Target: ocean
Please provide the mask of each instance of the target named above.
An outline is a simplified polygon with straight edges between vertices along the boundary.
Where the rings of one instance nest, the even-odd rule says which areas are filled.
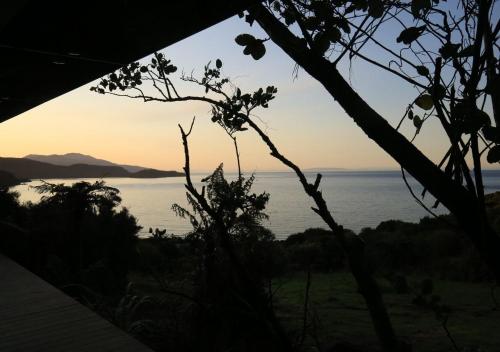
[[[322,173],[323,177],[320,188],[335,220],[340,224],[358,233],[363,227],[376,227],[380,222],[392,219],[414,222],[429,214],[414,200],[404,182],[400,171],[331,171]],[[149,228],[165,229],[170,233],[181,236],[191,230],[189,220],[177,217],[171,208],[174,203],[187,207],[183,177],[155,179],[106,178],[106,184],[119,189],[123,205],[135,216],[142,227],[140,236],[147,236]],[[270,200],[266,210],[270,220],[263,222],[280,240],[292,234],[303,231],[308,228],[317,227],[325,228],[325,223],[310,209],[314,204],[305,194],[295,174],[288,172],[257,172],[253,190],[257,193],[265,191],[270,194]],[[486,194],[500,190],[500,170],[485,170],[484,180]],[[21,201],[38,201],[40,197],[31,187],[41,181],[33,181],[15,188],[20,194]],[[415,180],[408,175],[407,179],[415,194],[420,195],[422,188]],[[193,174],[193,179],[197,185],[201,185],[200,180],[208,174]],[[426,195],[424,201],[429,207],[434,204],[434,200],[430,195]],[[442,205],[432,210],[437,214],[448,213]],[[47,180],[52,183],[71,183],[77,180]],[[309,172],[307,177],[314,181],[316,172]],[[235,173],[227,173],[227,179],[236,177]],[[91,183],[97,179],[85,179]]]

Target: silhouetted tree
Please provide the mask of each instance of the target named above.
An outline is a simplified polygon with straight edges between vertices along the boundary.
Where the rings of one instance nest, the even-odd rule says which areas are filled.
[[[203,76],[199,78],[182,75],[181,79],[195,84],[203,88],[206,94],[211,92],[211,96],[181,96],[169,78],[177,69],[162,53],[155,53],[149,64],[142,65],[136,62],[128,65],[102,79],[99,84],[91,89],[101,94],[108,94],[142,100],[146,102],[154,101],[167,102],[190,101],[204,101],[212,106],[212,121],[231,131],[240,132],[250,128],[257,132],[260,137],[268,147],[272,155],[295,172],[307,195],[313,199],[316,205],[313,209],[322,218],[338,240],[347,257],[348,262],[374,322],[374,326],[383,346],[388,350],[400,350],[406,348],[396,338],[378,286],[364,257],[364,246],[361,239],[346,231],[334,219],[319,189],[321,178],[319,173],[313,184],[309,182],[300,168],[281,153],[266,134],[250,117],[255,108],[267,108],[277,91],[276,87],[268,86],[265,90],[261,88],[253,93],[244,93],[230,84],[229,79],[221,77],[222,60],[217,59],[214,65],[209,64],[205,66]],[[213,220],[218,218],[219,214],[212,210],[204,197],[195,190],[188,176],[186,188]],[[230,258],[242,277],[246,277],[246,270],[235,255],[229,242],[221,241],[226,244]],[[185,149],[186,161],[185,174],[189,176],[189,154],[187,150],[187,138],[188,134],[181,129]],[[223,219],[219,218],[215,223],[218,232],[225,233],[226,229]],[[273,313],[265,311],[264,315],[273,323]],[[282,336],[279,326],[276,322],[276,331]],[[151,86],[142,86],[143,82],[149,82]],[[283,346],[286,346],[286,338],[282,337]],[[220,239],[230,238],[226,235]],[[256,304],[262,308],[262,304]]]
[[[195,119],[187,132],[179,125],[183,142],[185,159],[186,193],[192,212],[176,204],[172,207],[178,215],[189,218],[193,226],[192,236],[202,239],[203,257],[202,299],[208,300],[207,305],[215,308],[208,312],[208,316],[204,315],[207,322],[200,331],[201,336],[206,336],[216,349],[225,348],[233,348],[250,351],[266,349],[289,351],[292,347],[287,335],[278,320],[260,281],[255,272],[246,264],[238,250],[240,246],[261,240],[262,236],[261,221],[267,217],[264,210],[269,198],[267,193],[258,194],[250,193],[254,179],[253,175],[246,180],[239,171],[237,180],[229,182],[225,179],[222,164],[209,176],[202,180],[205,184],[200,193],[192,183],[188,139],[192,131]],[[218,339],[222,332],[222,340]]]
[[[28,244],[29,236],[26,230],[22,225],[25,221],[27,216],[27,209],[20,204],[19,199],[19,193],[6,186],[0,186],[0,250],[11,257],[22,258],[21,263],[25,265],[29,264],[29,258],[26,258],[29,248]]]
[[[71,185],[44,183],[33,188],[42,195],[40,202],[29,206],[29,223],[25,226],[29,229],[33,241],[38,244],[40,256],[37,271],[57,285],[84,284],[104,295],[117,295],[125,289],[130,259],[134,254],[136,235],[140,228],[135,219],[125,208],[117,209],[121,201],[118,190],[108,186],[102,181],[91,183],[83,181]]]
[[[330,94],[362,130],[411,174],[440,202],[454,214],[498,280],[500,280],[500,237],[492,229],[485,214],[481,162],[481,155],[488,151],[487,161],[494,164],[500,160],[499,108],[498,37],[500,26],[495,11],[497,4],[491,0],[464,0],[452,5],[448,2],[414,0],[410,1],[372,0],[334,1],[284,0],[259,3],[249,8],[247,14],[241,14],[250,24],[257,22],[270,37],[260,40],[247,33],[236,36],[236,42],[245,47],[244,52],[259,60],[265,53],[264,41],[270,39],[283,49],[295,62],[321,83]],[[449,141],[449,150],[437,166],[398,131],[400,126],[393,127],[361,97],[339,72],[337,66],[342,59],[352,60],[359,58],[399,78],[416,89],[416,97],[405,110],[401,123],[407,118],[412,120],[418,134],[423,124],[430,116],[437,116]],[[466,163],[469,155],[474,165],[474,180]],[[489,97],[494,121],[487,115]]]

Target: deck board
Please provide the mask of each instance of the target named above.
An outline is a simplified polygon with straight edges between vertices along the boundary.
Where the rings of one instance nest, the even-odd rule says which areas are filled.
[[[0,253],[0,351],[5,352],[56,352],[61,351],[89,352],[94,351],[151,352],[151,350],[87,308]]]

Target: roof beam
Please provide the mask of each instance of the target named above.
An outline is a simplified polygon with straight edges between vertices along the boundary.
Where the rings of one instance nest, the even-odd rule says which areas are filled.
[[[180,1],[146,0],[137,1],[123,0],[76,0],[72,1],[62,0],[45,1],[33,0],[26,0],[24,6],[17,7],[4,2],[0,3],[0,13],[10,9],[10,15],[2,15],[3,27],[0,25],[0,122],[4,121],[58,96],[77,88],[114,70],[125,64],[139,59],[196,33],[234,15],[257,0],[214,0],[208,1],[186,0]]]

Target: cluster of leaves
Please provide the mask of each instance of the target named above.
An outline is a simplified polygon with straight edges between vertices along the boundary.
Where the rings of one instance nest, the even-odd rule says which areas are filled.
[[[99,86],[90,88],[90,89],[104,95],[105,89],[107,89],[111,92],[117,89],[123,91],[129,87],[134,87],[138,86],[142,84],[141,74],[142,68],[138,62],[134,62],[119,69],[118,73],[112,73],[106,78],[101,79]]]
[[[236,131],[244,131],[248,129],[242,125],[246,122],[248,116],[252,110],[258,107],[268,108],[270,100],[273,100],[277,92],[277,88],[273,86],[268,86],[265,90],[261,88],[251,94],[249,93],[242,94],[241,90],[237,88],[232,96],[227,99],[222,105],[212,105],[212,121],[218,123],[223,127],[231,134]]]
[[[148,231],[149,234],[151,234],[151,238],[154,240],[162,240],[166,238],[169,238],[173,236],[172,234],[167,234],[167,230],[165,229],[161,230],[157,228],[154,229],[154,230],[150,227]]]
[[[265,207],[269,199],[269,194],[265,192],[260,194],[251,193],[251,188],[255,179],[253,175],[247,179],[242,178],[229,182],[225,179],[223,169],[222,163],[212,174],[202,180],[205,185],[203,188],[203,195],[212,209],[223,219],[224,225],[231,234],[235,235],[244,228],[251,228],[260,226],[262,220],[267,219],[267,215],[264,213]],[[195,232],[201,233],[213,227],[213,219],[188,192],[187,194],[188,202],[192,208],[192,212],[176,204],[171,207],[177,215],[189,218],[194,228]]]
[[[171,61],[165,58],[164,54],[160,53],[155,53],[154,57],[151,58],[149,63],[144,65],[136,61],[124,66],[118,70],[101,79],[97,85],[90,88],[90,90],[98,93],[103,94],[117,90],[124,91],[135,88],[138,90],[145,80],[154,81],[155,78],[166,82],[168,76],[177,71],[177,67],[172,64]]]
[[[198,98],[212,105],[212,121],[222,126],[231,137],[236,131],[243,131],[247,129],[244,125],[253,110],[259,107],[268,108],[270,101],[274,99],[278,89],[273,86],[259,89],[251,93],[242,93],[241,89],[232,87],[229,78],[221,76],[223,64],[220,59],[216,59],[214,64],[210,62],[204,66],[203,75],[199,78],[182,74],[180,79],[203,87],[205,94],[214,93],[221,99],[217,100],[207,97]],[[181,97],[170,79],[170,75],[178,69],[161,53],[155,53],[148,64],[132,63],[105,77],[95,86],[90,89],[101,94],[111,94],[143,99],[145,101],[161,101],[168,102],[189,99],[193,97]],[[242,39],[241,43],[245,43],[249,47],[263,46],[262,41],[256,40],[259,44],[254,43],[251,35],[241,35]],[[139,88],[146,81],[152,84],[157,94],[149,94],[146,86]],[[134,96],[127,94],[128,89],[139,93]],[[124,93],[116,93],[117,88]]]
[[[107,186],[101,181],[93,183],[79,182],[71,185],[44,183],[33,188],[42,195],[40,202],[35,203],[19,204],[17,194],[0,191],[0,200],[11,202],[0,202],[4,206],[0,222],[8,222],[9,227],[2,229],[2,239],[9,255],[52,284],[60,287],[67,286],[69,293],[95,301],[96,297],[111,297],[121,293],[125,288],[128,269],[134,250],[137,233],[140,229],[135,218],[128,213],[127,209],[119,207],[121,200],[117,189]]]
[[[487,161],[490,163],[495,163],[500,162],[500,130],[497,126],[493,126],[486,124],[481,130],[483,135],[486,140],[490,141],[493,145],[488,152],[487,157]]]
[[[357,29],[358,19],[365,15],[374,19],[382,18],[386,11],[395,5],[393,1],[373,0],[354,0],[316,1],[312,0],[302,1],[278,0],[268,0],[267,5],[288,27],[296,24],[300,27],[304,36],[303,40],[305,45],[323,55],[327,53],[331,46],[342,42],[343,38]],[[251,54],[258,61],[265,53],[264,40],[256,38],[249,34],[242,34],[236,37],[236,42],[240,45],[245,46],[245,55]],[[398,42],[409,44],[416,39],[423,33],[425,26],[408,28],[402,32],[398,38]],[[411,4],[413,14],[425,14],[430,1],[413,0]],[[255,19],[249,14],[243,14],[239,16],[244,18],[251,26]]]
[[[156,322],[150,319],[145,318],[144,316],[147,311],[152,308],[156,308],[157,304],[155,298],[148,296],[140,296],[133,293],[131,283],[127,287],[126,293],[120,300],[113,312],[111,319],[113,323],[125,331],[133,335],[137,335],[141,337],[146,333],[150,333],[158,329]]]
[[[416,43],[418,47],[424,45],[417,40],[425,34],[440,41],[440,46],[438,53],[442,61],[442,67],[449,65],[448,70],[438,78],[443,82],[447,80],[446,87],[440,84],[435,88],[432,82],[426,92],[421,94],[415,101],[415,105],[424,110],[432,110],[436,103],[448,108],[445,112],[452,126],[457,134],[476,134],[482,129],[484,137],[491,142],[498,138],[499,133],[496,127],[492,127],[490,118],[483,108],[478,108],[475,102],[480,95],[488,91],[486,86],[484,91],[478,88],[475,92],[467,91],[468,87],[473,86],[474,75],[481,76],[484,72],[473,73],[469,71],[472,67],[472,61],[475,54],[475,45],[474,38],[463,34],[470,32],[472,27],[469,21],[473,23],[473,15],[479,11],[479,5],[472,2],[466,2],[462,3],[464,13],[456,18],[438,7],[440,1],[412,1],[410,6],[414,21],[426,24],[405,28],[398,37],[396,42],[411,46]],[[418,74],[425,77],[429,77],[429,69],[423,65],[415,65]],[[496,153],[490,151],[488,161],[495,162],[500,160],[494,157]],[[423,120],[414,118],[414,125],[419,129]],[[457,75],[459,83],[454,79]],[[430,50],[426,50],[429,56]],[[398,7],[405,9],[402,5]],[[452,24],[449,23],[451,17]]]
[[[209,62],[204,68],[204,73],[201,80],[193,77],[192,75],[188,77],[182,77],[182,79],[199,85],[204,87],[206,94],[210,91],[219,95],[222,99],[216,102],[210,101],[212,106],[211,115],[212,122],[217,123],[232,137],[235,132],[248,130],[244,125],[253,110],[260,107],[265,108],[269,108],[269,102],[274,99],[277,92],[277,88],[273,86],[268,86],[264,89],[260,88],[252,93],[243,93],[240,88],[231,88],[231,93],[226,93],[231,82],[227,77],[222,78],[221,70],[223,65],[221,60],[217,59],[215,63],[215,67]]]
[[[201,80],[201,85],[205,86],[205,93],[207,93],[211,90],[217,92],[221,92],[225,84],[229,83],[229,78],[224,78],[220,79],[221,75],[222,61],[218,58],[215,63],[215,68],[211,66],[211,62],[204,66],[204,76]]]
[[[362,49],[370,42],[387,53],[389,63],[376,63],[380,67],[398,75],[419,89],[419,94],[406,110],[406,116],[412,121],[418,134],[426,118],[440,114],[440,121],[447,120],[450,127],[444,126],[449,136],[455,136],[451,144],[460,143],[462,134],[481,137],[487,150],[489,162],[500,162],[500,129],[493,125],[484,108],[484,102],[478,105],[477,100],[492,92],[498,81],[498,72],[493,74],[493,79],[485,79],[488,60],[494,60],[494,71],[498,71],[498,59],[486,57],[486,49],[477,51],[482,44],[474,37],[483,30],[478,30],[481,7],[480,2],[469,0],[463,2],[453,11],[446,2],[435,0],[390,1],[376,0],[333,0],[321,1],[271,0],[266,3],[267,8],[311,51],[329,58],[337,51],[339,55],[331,60],[336,63],[348,52],[349,59],[359,56],[374,62],[369,52],[361,54]],[[242,34],[236,37],[236,42],[245,47],[245,54],[250,54],[259,60],[265,52],[264,41],[249,34]],[[394,41],[386,43],[388,34],[377,36],[385,23],[392,23],[390,31],[399,26],[404,27],[393,37]],[[250,13],[241,15],[251,25],[255,20]],[[499,29],[497,25],[489,36],[495,41]],[[486,82],[485,87],[475,88],[479,82]],[[437,60],[442,60],[438,70]],[[413,112],[414,107],[423,111]],[[465,154],[469,150],[462,148]]]
[[[424,26],[414,27],[410,27],[405,29],[401,32],[397,38],[396,42],[401,43],[401,42],[404,44],[409,45],[420,37],[424,32],[426,28],[425,24]]]
[[[256,60],[258,60],[264,56],[266,52],[266,49],[264,45],[264,40],[260,39],[257,39],[253,36],[249,34],[239,34],[235,39],[236,43],[241,46],[245,46],[243,53],[246,55],[250,55]]]
[[[88,212],[95,214],[113,209],[120,204],[121,200],[118,189],[105,185],[105,181],[96,181],[94,184],[83,181],[75,183],[70,186],[63,184],[54,184],[43,181],[41,185],[34,186],[35,191],[42,194],[40,205],[63,207],[68,209],[72,209],[81,213]]]

